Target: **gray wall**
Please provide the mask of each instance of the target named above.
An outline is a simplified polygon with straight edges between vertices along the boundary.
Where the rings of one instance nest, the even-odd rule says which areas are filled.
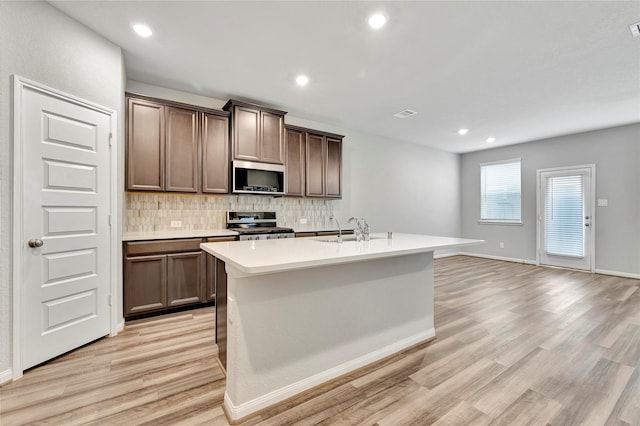
[[[635,275],[640,275],[640,124],[624,126],[548,139],[522,144],[465,154],[461,155],[462,237],[486,239],[487,244],[466,249],[467,252],[536,262],[536,169],[589,164],[596,164],[596,198],[608,199],[609,207],[596,207],[596,270]],[[510,225],[479,224],[480,196],[480,163],[514,158],[522,158],[522,226]],[[505,243],[505,249],[498,248],[501,241]]]
[[[10,102],[12,89],[10,77],[15,74],[118,111],[118,125],[117,151],[122,159],[123,130],[122,130],[124,78],[124,65],[121,49],[104,39],[44,2],[3,2],[0,5],[0,213],[1,220],[0,235],[0,377],[11,367],[11,289],[12,285],[11,218],[11,184],[12,141],[11,130],[12,106]]]

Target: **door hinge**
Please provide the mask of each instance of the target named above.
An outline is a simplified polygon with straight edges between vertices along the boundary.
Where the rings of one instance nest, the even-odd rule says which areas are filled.
[[[113,133],[109,133],[109,147],[113,146],[112,145],[113,135]]]
[[[112,299],[111,295],[108,295],[108,306],[112,306]]]
[[[111,214],[108,214],[108,225],[110,226],[112,225]]]

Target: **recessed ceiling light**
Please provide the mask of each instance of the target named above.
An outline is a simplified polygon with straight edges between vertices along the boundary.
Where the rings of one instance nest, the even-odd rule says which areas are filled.
[[[494,137],[490,137],[486,139],[486,142],[488,143],[492,143],[496,140],[495,139]]]
[[[458,134],[463,135],[467,134],[469,130],[465,128],[462,128],[458,130]]]
[[[132,26],[134,30],[139,36],[144,37],[150,37],[152,34],[152,30],[147,26],[143,24],[136,24]]]
[[[300,86],[304,86],[308,84],[309,80],[309,78],[305,75],[300,75],[296,77],[296,83]]]
[[[379,29],[383,27],[386,23],[387,22],[387,18],[384,14],[380,13],[376,13],[376,14],[371,15],[368,20],[368,24],[373,28],[375,29]]]

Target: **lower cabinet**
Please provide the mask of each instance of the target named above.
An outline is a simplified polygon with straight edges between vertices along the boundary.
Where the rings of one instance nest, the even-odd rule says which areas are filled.
[[[226,281],[226,273],[222,261],[220,266],[211,260],[213,256],[207,256],[199,247],[202,242],[226,241],[235,240],[234,236],[205,238],[155,241],[124,242],[124,315],[128,318],[144,314],[155,313],[160,314],[174,308],[190,306],[196,307],[215,300],[216,283],[222,273]]]
[[[197,252],[192,252],[167,255],[167,297],[168,306],[173,307],[188,304],[198,303],[206,300],[203,290],[204,278],[204,254],[201,250]]]
[[[124,268],[124,287],[125,315],[132,315],[160,309],[167,307],[167,276],[166,271],[167,259],[167,255],[154,255],[152,256],[139,256],[126,258]]]

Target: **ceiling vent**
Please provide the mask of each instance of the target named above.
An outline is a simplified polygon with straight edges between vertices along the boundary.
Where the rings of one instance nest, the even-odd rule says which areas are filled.
[[[640,36],[640,22],[630,25],[630,29],[634,37],[636,37]]]
[[[394,113],[394,117],[401,118],[401,119],[409,117],[414,115],[418,113],[417,112],[412,110],[406,109],[404,110],[399,112],[395,114]]]

